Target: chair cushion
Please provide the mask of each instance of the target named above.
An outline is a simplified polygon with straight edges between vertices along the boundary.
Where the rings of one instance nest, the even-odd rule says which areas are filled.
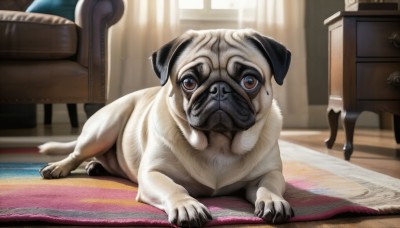
[[[77,46],[77,29],[75,23],[65,18],[53,15],[0,10],[0,59],[61,59],[70,57],[76,54]]]
[[[27,8],[26,12],[42,13],[47,14],[57,15],[63,17],[64,17],[72,21],[74,21],[75,17],[75,7],[77,3],[78,0],[36,0]]]

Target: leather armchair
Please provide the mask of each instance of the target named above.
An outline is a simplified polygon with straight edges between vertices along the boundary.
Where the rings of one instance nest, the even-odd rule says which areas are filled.
[[[65,18],[53,15],[4,10],[0,10],[0,103],[16,104],[21,103],[51,104],[56,103],[65,103],[70,104],[85,103],[85,111],[89,116],[105,104],[107,92],[107,39],[109,27],[114,24],[122,17],[124,6],[122,0],[79,0],[75,9],[75,21],[71,21]]]

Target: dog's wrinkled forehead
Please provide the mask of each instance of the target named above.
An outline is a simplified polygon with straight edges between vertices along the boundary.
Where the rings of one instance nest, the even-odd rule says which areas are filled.
[[[190,31],[185,33],[191,37],[191,44],[184,50],[180,54],[177,62],[175,66],[179,71],[183,72],[189,68],[200,66],[203,71],[219,71],[226,70],[229,74],[233,74],[236,63],[240,63],[248,65],[260,71],[259,65],[265,65],[266,63],[261,54],[256,47],[246,40],[245,33],[238,30],[208,30],[204,31]]]
[[[253,30],[248,29],[244,30],[221,30],[215,30],[189,31],[160,48],[159,50],[153,53],[152,58],[153,68],[155,72],[160,79],[163,86],[166,83],[170,75],[172,69],[186,70],[184,68],[189,68],[201,64],[209,66],[202,70],[217,70],[224,69],[229,72],[234,70],[235,63],[241,63],[252,67],[263,73],[261,68],[267,64],[269,64],[275,79],[278,84],[282,84],[289,67],[291,54],[283,45],[268,37],[261,35]]]
[[[182,60],[192,61],[200,57],[207,58],[214,69],[220,68],[226,66],[227,62],[230,57],[237,56],[245,56],[248,58],[250,53],[256,51],[256,49],[251,47],[248,42],[245,41],[244,34],[239,32],[235,30],[209,30],[205,31],[190,31],[185,34],[190,35],[191,39],[191,44],[182,54]]]

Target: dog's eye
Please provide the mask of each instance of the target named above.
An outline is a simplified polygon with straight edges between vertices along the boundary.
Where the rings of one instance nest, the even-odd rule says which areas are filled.
[[[258,81],[256,77],[251,75],[246,75],[248,76],[243,77],[240,83],[241,86],[246,90],[251,90],[257,87],[258,83]]]
[[[195,79],[192,77],[187,77],[182,80],[182,87],[187,91],[192,91],[196,89],[198,85],[196,79]]]

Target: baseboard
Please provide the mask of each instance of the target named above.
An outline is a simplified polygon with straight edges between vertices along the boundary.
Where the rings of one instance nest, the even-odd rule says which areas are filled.
[[[67,105],[65,104],[53,104],[52,119],[52,123],[70,123],[69,117],[68,114]],[[78,104],[77,106],[78,118],[79,124],[81,125],[87,120],[86,115],[84,111],[83,104]],[[44,122],[44,105],[40,104],[38,105],[37,106],[37,123],[39,124],[43,124]]]
[[[283,128],[287,129],[296,128],[307,128],[308,126],[308,114],[306,113],[299,114],[297,113],[283,113]]]
[[[309,128],[329,128],[329,125],[327,115],[327,106],[325,105],[313,105],[309,106],[309,115],[308,124]],[[379,118],[378,114],[371,112],[362,112],[358,119],[357,118],[356,127],[373,128],[378,128],[379,126]],[[341,121],[339,121],[340,126],[341,128]]]

